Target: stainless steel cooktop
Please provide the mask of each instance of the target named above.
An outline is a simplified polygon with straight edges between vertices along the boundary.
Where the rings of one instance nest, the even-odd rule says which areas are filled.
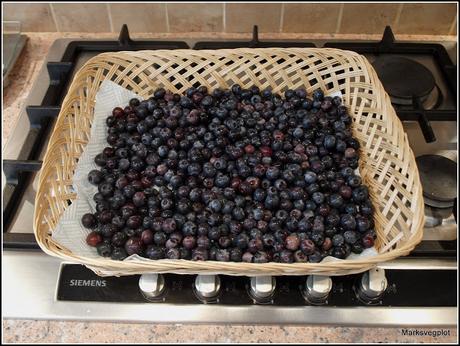
[[[90,273],[36,250],[6,250],[2,264],[4,317],[9,318],[156,322],[225,323],[326,324],[368,326],[393,326],[410,325],[443,326],[456,324],[457,304],[451,293],[456,293],[455,287],[448,287],[456,282],[457,260],[451,257],[442,258],[408,257],[379,265],[375,272],[344,278],[299,277],[295,278],[267,278],[256,281],[246,278],[233,279],[229,277],[164,276],[129,277],[123,280],[129,288],[124,296],[120,294],[119,281],[115,278],[96,278]],[[457,121],[430,121],[437,140],[427,144],[417,121],[405,121],[403,125],[415,156],[434,154],[445,156],[457,163]],[[34,202],[38,178],[37,174],[24,194],[10,228],[10,233],[33,233],[32,225]],[[17,125],[4,149],[4,159],[17,159],[30,128],[28,115],[22,110]],[[437,227],[425,227],[424,240],[457,240],[457,223],[451,214]],[[36,81],[25,105],[37,105],[41,103],[50,81],[45,64]],[[441,73],[431,60],[423,56],[412,55],[411,58],[425,65],[433,74],[442,94],[449,95]],[[47,62],[60,61],[72,39],[60,39],[55,42],[48,53]],[[398,280],[409,272],[418,277],[427,277],[429,284],[425,287],[411,287]],[[78,57],[74,71],[78,70],[85,62],[98,53],[82,52]],[[422,305],[420,294],[442,295],[443,299]],[[446,96],[438,109],[456,108],[456,100]],[[451,59],[456,63],[456,46],[447,45]],[[220,292],[212,299],[206,298],[206,294],[213,291]],[[192,48],[197,40],[182,40]],[[319,48],[325,42],[311,40]],[[6,180],[2,172],[2,191]],[[375,57],[371,54],[367,57],[372,62]],[[43,151],[37,159],[42,159]],[[386,298],[380,299],[383,292]]]

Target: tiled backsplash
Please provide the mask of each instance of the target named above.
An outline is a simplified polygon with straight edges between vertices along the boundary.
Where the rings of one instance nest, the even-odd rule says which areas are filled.
[[[233,33],[250,32],[254,24],[258,24],[260,32],[273,33],[380,34],[386,25],[391,25],[396,34],[441,35],[456,35],[457,11],[457,3],[451,3],[274,3],[80,3],[3,3],[4,20],[18,20],[22,22],[22,31],[99,32],[118,32],[122,24],[127,23],[131,32],[150,32],[161,33],[220,32]]]

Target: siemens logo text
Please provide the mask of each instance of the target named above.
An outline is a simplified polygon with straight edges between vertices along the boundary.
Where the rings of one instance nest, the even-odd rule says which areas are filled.
[[[79,280],[73,279],[71,280],[70,281],[70,286],[89,287],[106,287],[106,280]]]

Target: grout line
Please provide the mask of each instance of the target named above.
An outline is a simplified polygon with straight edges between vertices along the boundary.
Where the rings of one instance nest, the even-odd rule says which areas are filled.
[[[54,22],[55,26],[57,32],[60,32],[60,30],[56,17],[54,10],[53,4],[51,3],[49,3],[50,10],[52,18]]]
[[[280,25],[279,30],[280,33],[283,32],[284,18],[285,9],[285,5],[284,1],[281,5],[280,21]]]
[[[339,32],[341,25],[343,13],[344,5],[344,3],[341,3],[340,6],[338,18],[337,22],[337,26],[335,32],[335,33],[339,33]]]
[[[223,6],[223,26],[222,31],[225,32],[226,32],[226,4],[224,1]]]
[[[393,23],[392,29],[395,31],[398,29],[399,24],[402,11],[403,11],[404,3],[400,3],[398,7],[395,19]]]
[[[166,28],[166,32],[169,33],[170,31],[169,15],[168,12],[168,4],[166,3],[164,3],[165,9],[165,18]]]
[[[449,35],[456,35],[457,31],[456,33],[457,25],[457,13],[453,21],[449,30]]]
[[[106,3],[106,6],[108,14],[109,23],[110,27],[110,31],[113,32],[114,32],[114,28],[113,21],[111,13],[111,8],[110,3]]]

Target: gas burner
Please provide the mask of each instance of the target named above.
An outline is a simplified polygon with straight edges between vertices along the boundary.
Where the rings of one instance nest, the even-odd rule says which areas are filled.
[[[439,103],[441,94],[432,73],[423,65],[413,60],[397,56],[388,56],[384,55],[377,58],[372,64],[382,83],[385,89],[388,93],[393,104],[401,106],[412,106],[414,103],[414,98],[419,100],[424,109],[432,109],[437,107]]]
[[[423,188],[424,203],[432,208],[441,209],[449,208],[451,214],[457,194],[457,185],[456,174],[457,164],[453,161],[443,156],[437,155],[423,155],[416,158],[416,162],[419,170],[421,183]]]

